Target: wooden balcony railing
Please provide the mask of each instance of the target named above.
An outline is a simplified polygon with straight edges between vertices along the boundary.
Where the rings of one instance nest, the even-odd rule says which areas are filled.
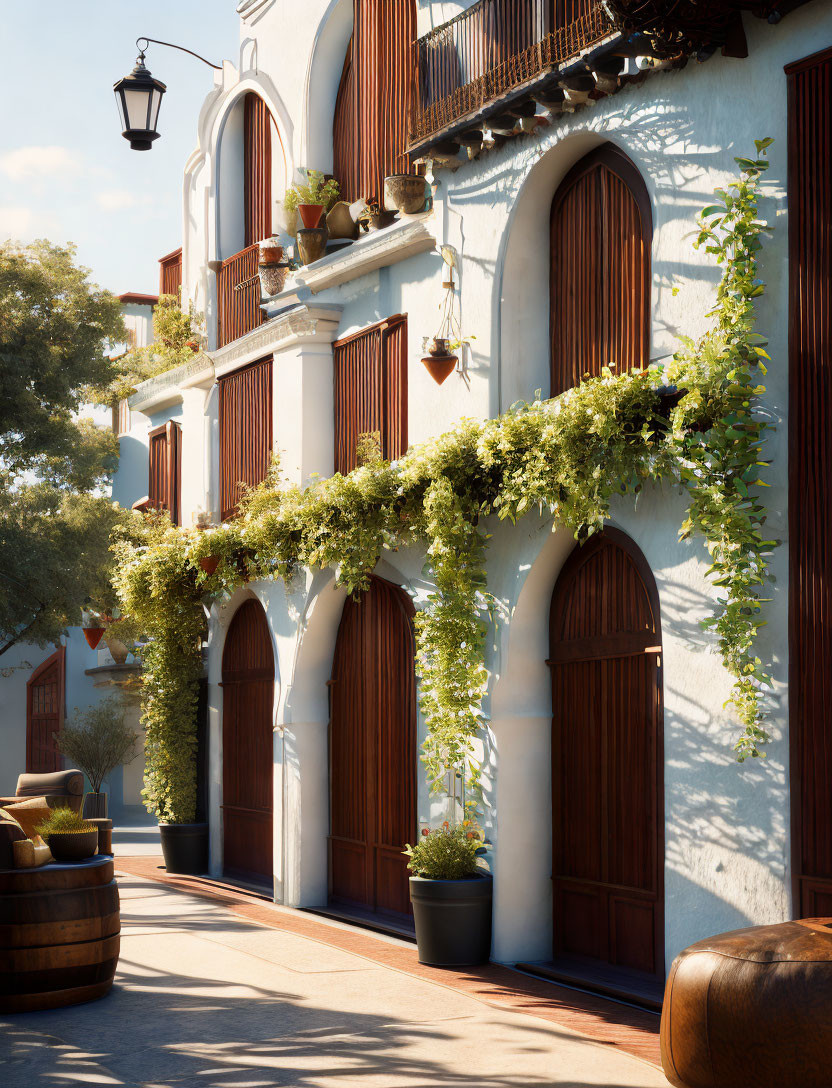
[[[246,248],[222,263],[218,272],[218,347],[223,347],[259,326],[264,319],[260,306],[261,293],[258,272],[259,250],[256,244]]]
[[[411,121],[411,149],[483,109],[488,104],[559,67],[614,31],[613,25],[598,0],[480,0],[451,21],[431,31],[416,42],[416,74]]]

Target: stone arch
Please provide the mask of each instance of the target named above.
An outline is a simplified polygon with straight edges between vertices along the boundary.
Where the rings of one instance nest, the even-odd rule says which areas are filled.
[[[353,28],[353,0],[331,0],[320,22],[307,68],[303,99],[303,114],[301,136],[300,164],[329,174],[333,168],[333,149],[332,130],[336,99],[348,46]]]

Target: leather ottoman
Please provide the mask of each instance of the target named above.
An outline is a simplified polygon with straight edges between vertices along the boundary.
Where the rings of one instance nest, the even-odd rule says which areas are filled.
[[[818,1088],[828,1088],[832,1081],[832,919],[807,919],[728,932],[693,944],[675,959],[667,981],[661,1026],[661,1056],[665,1075],[676,1088]]]

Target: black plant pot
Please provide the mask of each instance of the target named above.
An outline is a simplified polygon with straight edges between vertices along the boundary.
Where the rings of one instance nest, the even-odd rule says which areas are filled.
[[[461,880],[433,880],[415,876],[410,878],[410,894],[413,907],[419,962],[430,966],[453,967],[473,966],[486,963],[490,958],[492,926],[492,876],[484,874]]]
[[[107,819],[107,794],[102,792],[98,793],[91,792],[84,795],[83,804],[83,819]]]
[[[208,872],[208,823],[173,824],[160,822],[159,827],[166,870],[170,873],[184,875],[200,875]]]

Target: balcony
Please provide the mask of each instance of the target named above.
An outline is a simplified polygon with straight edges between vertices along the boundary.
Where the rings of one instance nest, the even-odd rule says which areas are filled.
[[[255,243],[220,263],[217,273],[218,317],[218,333],[217,346],[221,348],[246,334],[260,325],[264,319],[260,306],[261,295],[258,271],[259,249]]]
[[[414,98],[411,114],[411,155],[419,155],[434,145],[461,136],[464,144],[466,127],[475,128],[490,116],[512,126],[518,117],[534,113],[535,105],[512,114],[511,109],[530,95],[532,90],[552,82],[551,76],[617,32],[601,4],[591,0],[481,0],[450,21],[416,41],[417,78],[414,83]],[[508,121],[499,116],[501,109],[510,111]]]

